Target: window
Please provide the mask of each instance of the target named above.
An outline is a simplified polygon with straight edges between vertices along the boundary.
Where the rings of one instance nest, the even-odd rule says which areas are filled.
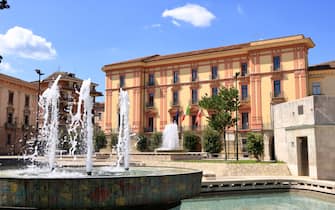
[[[154,128],[154,118],[153,117],[149,117],[148,120],[148,130],[146,131],[150,132],[153,132]]]
[[[179,96],[177,95],[179,95],[177,91],[174,91],[173,94],[173,105],[178,105],[179,100]]]
[[[8,101],[8,105],[13,105],[14,97],[14,92],[10,91],[9,90]]]
[[[176,113],[173,117],[173,122],[177,124],[178,126],[179,124],[179,113]]]
[[[125,85],[125,76],[124,75],[120,75],[120,88],[123,88]]]
[[[148,85],[151,86],[155,85],[155,81],[154,74],[149,74],[149,80]]]
[[[320,95],[321,93],[321,89],[320,82],[313,82],[312,85],[312,94],[315,95]]]
[[[7,145],[10,145],[11,143],[11,134],[7,134]]]
[[[242,98],[240,99],[244,100],[247,100],[248,98],[248,86],[247,85],[243,85],[241,86],[242,94]]]
[[[179,82],[179,75],[177,71],[174,71],[173,74],[173,82],[174,84]]]
[[[98,120],[102,120],[102,113],[100,111],[98,114]]]
[[[25,107],[29,107],[30,99],[29,95],[26,95],[25,98]]]
[[[242,63],[241,66],[241,76],[245,76],[248,74],[247,67],[248,69],[247,63]]]
[[[196,119],[196,115],[192,115],[191,118],[192,116],[192,125],[191,126],[192,130],[195,130],[197,127]]]
[[[217,95],[218,95],[218,88],[217,87],[213,87],[212,90],[212,96]]]
[[[24,115],[24,124],[25,126],[29,126],[29,115]]]
[[[12,124],[13,122],[13,113],[8,113],[7,118],[7,122],[8,124]]]
[[[280,80],[274,80],[274,97],[280,97],[281,93]]]
[[[149,107],[153,107],[154,103],[154,93],[149,93],[149,97],[148,104]]]
[[[122,127],[121,126],[121,116],[119,111],[118,113],[118,128]]]
[[[197,69],[192,69],[192,81],[197,81],[197,76],[198,72]]]
[[[249,128],[248,117],[248,112],[243,112],[242,115],[242,129],[248,129]]]
[[[274,56],[273,59],[273,70],[275,71],[280,70],[280,56]]]
[[[303,105],[299,105],[298,108],[298,115],[303,115],[304,112]]]
[[[217,66],[212,66],[211,73],[212,73],[212,77],[210,78],[214,79],[218,79],[218,74],[217,70],[218,70]]]
[[[196,89],[192,89],[192,104],[194,104],[198,103],[198,90]]]

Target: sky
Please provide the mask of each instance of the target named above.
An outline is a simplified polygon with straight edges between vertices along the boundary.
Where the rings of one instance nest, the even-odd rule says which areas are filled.
[[[335,8],[335,1],[331,0],[293,0],[270,1],[258,0],[152,0],[101,0],[97,1],[79,0],[8,0],[11,9],[0,10],[0,54],[3,58],[0,68],[0,73],[16,77],[28,81],[36,81],[38,77],[34,70],[39,69],[45,74],[42,78],[56,71],[63,71],[75,73],[78,78],[85,79],[90,78],[99,85],[97,90],[105,92],[105,74],[101,69],[103,65],[112,63],[155,54],[163,55],[242,43],[291,35],[302,34],[311,38],[317,46],[309,51],[309,65],[335,60],[335,24],[333,12]],[[104,101],[103,96],[97,101]]]

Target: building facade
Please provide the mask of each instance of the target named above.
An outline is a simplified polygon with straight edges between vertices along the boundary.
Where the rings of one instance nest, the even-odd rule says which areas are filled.
[[[32,137],[32,133],[35,133],[36,126],[37,90],[37,86],[28,82],[9,76],[0,73],[0,144],[0,155],[6,155],[21,154],[24,150],[27,141]]]
[[[127,90],[130,97],[130,123],[133,132],[147,132],[162,131],[166,124],[176,121],[181,130],[194,130],[200,132],[207,124],[205,116],[209,114],[199,108],[198,102],[205,94],[210,95],[217,94],[218,88],[223,87],[238,87],[241,104],[238,114],[239,145],[245,144],[245,134],[250,131],[261,132],[264,136],[266,146],[265,151],[267,160],[271,158],[271,142],[273,135],[272,105],[305,97],[308,93],[307,75],[308,71],[308,50],[314,46],[313,40],[302,35],[296,35],[221,47],[167,55],[156,55],[105,65],[102,69],[106,74],[105,121],[105,131],[117,130],[119,124],[118,111],[118,99],[119,87]],[[228,133],[228,140],[234,141],[234,127]],[[180,117],[186,112],[187,107],[190,107],[190,113],[183,121]],[[197,121],[200,112],[202,117]]]
[[[315,65],[309,67],[308,76],[308,87],[309,95],[325,95],[334,96],[335,94],[334,82],[335,80],[335,61],[329,61],[331,62],[327,62]]]
[[[275,150],[276,158],[286,162],[293,176],[309,176],[313,178],[322,179],[335,180],[335,163],[334,165],[335,157],[334,151],[335,147],[334,134],[335,136],[335,96],[316,95],[280,104],[274,106],[274,123],[275,145]],[[283,113],[285,113],[285,118],[283,118]]]
[[[95,105],[95,124],[96,128],[101,129],[99,130],[105,131],[104,124],[104,103],[98,103],[98,101]]]

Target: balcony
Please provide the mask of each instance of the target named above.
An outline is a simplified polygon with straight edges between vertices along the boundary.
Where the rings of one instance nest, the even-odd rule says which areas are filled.
[[[149,81],[147,84],[148,88],[149,87],[155,86],[155,81]]]
[[[155,108],[155,104],[152,102],[147,102],[146,104],[146,108],[151,108],[149,109]]]
[[[250,100],[249,96],[247,96],[241,97],[241,95],[239,99],[240,103],[240,109],[246,108],[250,107]]]
[[[270,94],[271,100],[271,104],[274,104],[272,105],[282,103],[286,101],[285,95],[283,91],[279,92],[271,92]]]
[[[15,129],[16,128],[16,124],[14,123],[10,123],[6,122],[5,124],[5,128],[8,129]]]

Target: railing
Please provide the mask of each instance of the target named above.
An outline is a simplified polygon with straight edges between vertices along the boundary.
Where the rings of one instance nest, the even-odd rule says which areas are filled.
[[[219,74],[215,75],[217,76],[211,75],[209,75],[209,80],[216,80],[220,79]]]
[[[201,193],[220,192],[239,191],[262,190],[281,189],[292,190],[290,189],[304,190],[320,192],[335,195],[335,184],[330,182],[317,180],[309,180],[290,178],[282,178],[264,179],[259,179],[238,180],[222,181],[203,181],[201,188]]]
[[[152,82],[148,82],[147,85],[148,86],[155,86],[155,81],[150,81]]]
[[[179,101],[171,101],[170,104],[170,106],[180,106],[180,105]]]
[[[281,91],[276,93],[274,92],[270,92],[270,97],[273,98],[284,98],[284,94],[285,96],[284,91]]]
[[[16,128],[16,123],[10,123],[6,122],[5,124],[5,128],[8,129],[12,129]]]
[[[273,72],[277,72],[283,70],[283,66],[281,63],[278,69],[277,67],[275,70],[274,65],[270,65],[270,71]]]
[[[147,103],[146,104],[146,108],[154,108],[155,104],[152,102],[153,103],[149,102]]]

